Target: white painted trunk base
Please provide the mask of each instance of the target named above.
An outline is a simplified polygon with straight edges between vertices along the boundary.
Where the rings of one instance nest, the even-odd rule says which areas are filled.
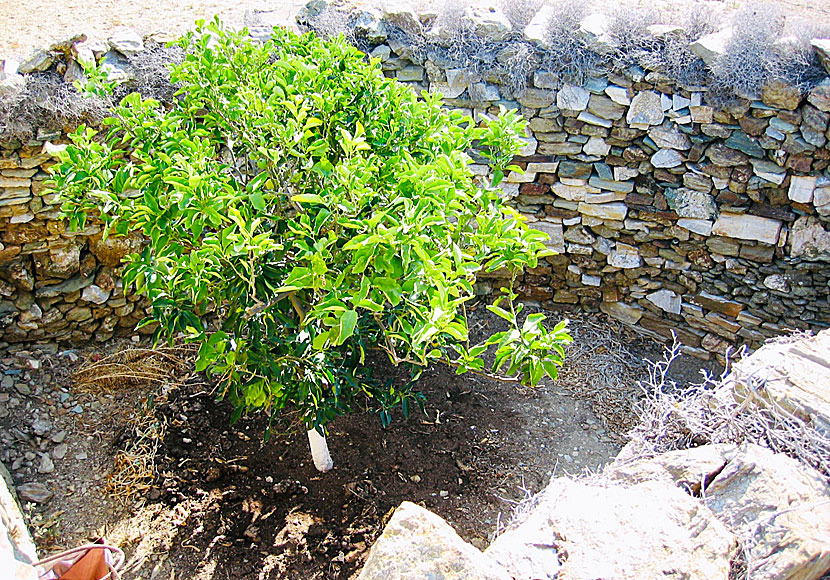
[[[333,467],[333,462],[328,449],[326,438],[318,433],[315,429],[307,431],[311,452],[315,467],[322,472],[330,471]]]

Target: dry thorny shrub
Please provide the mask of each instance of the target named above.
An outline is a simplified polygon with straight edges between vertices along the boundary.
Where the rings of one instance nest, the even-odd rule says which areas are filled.
[[[640,424],[628,433],[636,456],[649,457],[665,452],[708,444],[729,443],[734,444],[753,443],[790,456],[816,469],[826,478],[830,479],[830,437],[802,420],[774,402],[762,397],[767,378],[758,374],[741,378],[742,386],[751,390],[753,397],[738,398],[729,386],[728,367],[721,376],[704,375],[702,383],[681,387],[669,378],[669,366],[680,356],[677,342],[665,352],[663,359],[651,365],[648,380],[640,383],[643,393],[640,409]],[[776,340],[796,340],[804,335],[798,334]],[[753,400],[766,400],[764,405],[755,404]]]

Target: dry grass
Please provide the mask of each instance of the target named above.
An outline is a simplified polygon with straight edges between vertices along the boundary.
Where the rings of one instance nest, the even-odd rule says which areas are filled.
[[[179,384],[184,372],[189,366],[189,358],[193,351],[191,347],[167,347],[155,349],[136,348],[124,350],[85,364],[72,375],[79,389],[96,392],[117,390],[126,387],[155,384]]]
[[[155,460],[166,430],[166,422],[162,419],[158,418],[149,406],[136,418],[128,434],[126,447],[115,454],[113,461],[113,468],[107,479],[105,491],[109,496],[119,500],[126,504],[136,502],[140,504],[145,501],[146,495],[157,475]]]
[[[566,389],[573,396],[589,401],[595,414],[600,418],[607,429],[622,440],[622,436],[638,423],[637,403],[642,393],[636,385],[647,373],[647,361],[632,352],[632,346],[643,343],[646,339],[622,324],[593,315],[579,315],[572,319],[568,327],[575,341],[567,347],[567,356],[555,386]]]

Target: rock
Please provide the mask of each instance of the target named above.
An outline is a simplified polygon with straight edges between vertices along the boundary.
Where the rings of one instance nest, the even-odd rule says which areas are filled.
[[[554,251],[561,253],[565,251],[563,228],[562,224],[543,220],[540,220],[529,225],[530,227],[548,234],[549,239],[544,242],[546,246]]]
[[[769,289],[785,293],[789,293],[791,289],[788,279],[783,274],[772,274],[765,277],[763,281],[764,286]]]
[[[549,49],[551,37],[550,32],[550,21],[555,12],[555,8],[550,5],[543,5],[535,14],[523,31],[523,36],[524,40],[532,43],[544,50]]]
[[[656,168],[671,168],[679,166],[683,164],[684,160],[683,156],[673,149],[659,149],[651,158],[651,164]]]
[[[722,313],[735,318],[744,308],[743,304],[715,295],[705,292],[701,292],[694,297],[692,301],[697,304],[708,310]]]
[[[93,284],[84,288],[81,296],[82,300],[96,304],[104,304],[109,298],[111,294],[111,291],[107,290],[106,291],[94,284]]]
[[[591,95],[585,89],[572,85],[564,85],[556,95],[556,104],[559,109],[569,111],[582,111],[586,109]]]
[[[634,325],[639,321],[643,314],[643,309],[638,306],[619,302],[606,302],[604,301],[600,303],[600,310],[606,314],[628,325]]]
[[[627,108],[614,102],[611,98],[601,94],[592,94],[588,104],[588,111],[599,118],[606,120],[618,120],[623,118],[626,114]]]
[[[589,14],[582,19],[576,34],[590,49],[599,54],[611,54],[616,48],[616,44],[612,36],[608,33],[609,23],[609,18],[605,14],[597,12]]]
[[[830,261],[830,232],[825,230],[820,220],[814,216],[801,216],[791,227],[788,240],[791,256],[796,257],[802,257],[812,260]]]
[[[617,268],[626,269],[638,268],[642,265],[642,261],[639,252],[636,247],[619,242],[617,242],[614,250],[610,252],[607,259],[609,265]]]
[[[777,79],[773,79],[766,82],[762,88],[761,95],[762,101],[766,104],[773,107],[789,110],[795,110],[800,103],[802,95],[799,88]]]
[[[740,537],[744,539],[752,580],[812,580],[818,578],[830,568],[830,489],[818,472],[781,453],[776,453],[756,445],[747,445],[731,456],[725,466],[705,488],[705,504]]]
[[[573,161],[563,161],[559,163],[558,174],[560,178],[582,179],[587,178],[591,175],[593,168],[591,164]]]
[[[753,157],[762,158],[766,156],[766,151],[754,140],[750,138],[742,131],[734,131],[730,137],[723,142],[728,147],[735,149]]]
[[[516,100],[525,107],[539,109],[548,107],[554,103],[554,96],[553,91],[533,88],[527,88],[516,94]]]
[[[381,535],[372,547],[358,580],[420,580],[426,578],[450,580],[510,580],[508,573],[490,558],[471,545],[464,542],[442,518],[413,503],[404,502],[396,509]]]
[[[43,504],[47,502],[53,497],[53,493],[45,484],[34,482],[30,483],[25,483],[15,488],[20,499],[34,503]]]
[[[501,10],[491,5],[483,4],[482,5],[470,6],[465,9],[465,16],[471,23],[475,34],[487,40],[498,42],[503,41],[509,36],[512,31],[512,26],[510,22]]]
[[[108,39],[109,45],[115,50],[127,56],[132,56],[144,50],[144,44],[142,38],[133,30],[124,26],[119,26],[114,30],[112,35]]]
[[[652,91],[644,91],[636,94],[632,100],[629,110],[626,116],[627,123],[633,127],[644,128],[655,125],[659,125],[663,122],[664,116],[660,96],[656,93]]]
[[[711,162],[718,166],[727,167],[732,167],[741,165],[745,165],[750,161],[747,155],[730,147],[723,143],[715,143],[706,150],[706,154]]]
[[[809,91],[807,98],[808,102],[821,111],[826,112],[830,112],[830,79],[826,79]]]
[[[750,159],[755,174],[768,182],[778,185],[782,184],[786,177],[786,169],[773,162],[764,160]]]
[[[673,210],[682,218],[692,218],[704,220],[711,220],[716,216],[717,210],[717,206],[712,195],[699,191],[686,188],[679,188],[677,189],[665,189],[665,196],[669,207]],[[709,229],[711,233],[711,226]]]
[[[677,226],[698,234],[703,236],[707,236],[711,235],[713,224],[712,220],[686,218],[682,218],[677,221]]]
[[[703,505],[670,483],[653,481],[636,484],[629,487],[592,485],[558,477],[537,497],[535,506],[525,519],[497,538],[485,552],[516,578],[587,580],[610,578],[617,580],[641,580],[647,578],[728,579],[730,558],[736,550],[737,540]]]
[[[611,146],[607,144],[605,140],[599,137],[591,137],[583,147],[583,151],[586,155],[593,156],[604,157],[609,153]]]
[[[830,73],[830,39],[822,38],[815,38],[810,42],[820,62],[827,72]]]
[[[28,74],[39,71],[46,71],[53,64],[54,60],[50,53],[41,49],[37,49],[33,54],[19,65],[17,71],[20,74]]]
[[[711,232],[715,235],[747,240],[754,240],[773,245],[777,244],[782,225],[780,221],[769,218],[751,215],[722,212],[715,223]]]
[[[38,473],[45,474],[49,474],[54,472],[55,468],[54,463],[51,458],[48,454],[45,453],[41,455],[41,460],[40,465],[38,468]]]
[[[633,191],[634,187],[633,182],[627,181],[618,181],[611,179],[604,179],[593,175],[589,180],[589,185],[599,189],[623,193],[629,193]]]
[[[657,145],[658,147],[667,149],[686,150],[691,149],[691,143],[688,137],[683,133],[672,127],[658,126],[649,129],[648,134]]]
[[[716,64],[718,60],[725,54],[727,44],[732,36],[732,29],[728,28],[714,33],[705,35],[689,45],[689,50],[704,61],[710,67]]]
[[[790,179],[790,184],[788,192],[789,199],[795,202],[802,203],[811,203],[813,200],[813,196],[818,177],[814,176],[792,176]]]
[[[578,210],[581,214],[598,218],[602,220],[623,221],[627,214],[628,208],[625,203],[619,202],[600,204],[593,204],[580,202],[578,206]]]
[[[610,84],[604,91],[606,95],[608,95],[611,100],[620,105],[625,106],[629,106],[631,103],[631,97],[628,89]]]
[[[768,342],[754,353],[735,364],[723,388],[735,395],[739,401],[749,400],[754,405],[766,406],[773,404],[782,408],[825,434],[830,436],[830,398],[826,386],[830,380],[830,367],[827,362],[830,351],[830,331],[824,330],[817,335],[796,340],[787,339]]]
[[[647,295],[645,300],[647,300],[662,310],[670,313],[677,314],[681,314],[682,301],[681,297],[673,291],[666,289],[662,289]]]
[[[370,44],[378,45],[386,41],[387,37],[387,28],[382,18],[382,11],[375,9],[360,9],[355,17],[353,21],[353,28],[356,35],[361,38],[365,38]]]
[[[128,236],[111,236],[104,240],[100,234],[98,234],[89,238],[90,249],[93,254],[103,265],[112,267],[120,265],[121,261],[126,255],[137,252],[141,249],[143,243],[140,235],[136,234],[131,234]]]

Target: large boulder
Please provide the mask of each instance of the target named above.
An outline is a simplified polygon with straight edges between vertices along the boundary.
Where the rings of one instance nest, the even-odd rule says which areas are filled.
[[[830,569],[830,489],[821,475],[816,471],[787,456],[753,444],[739,446],[732,445],[711,445],[665,453],[649,459],[619,458],[602,473],[608,481],[632,483],[651,481],[672,482],[693,495],[701,497],[706,506],[742,541],[750,578],[754,580],[816,580]]]
[[[507,572],[473,546],[464,542],[442,518],[413,503],[404,502],[396,510],[380,537],[373,546],[358,580],[421,580],[427,578],[437,580],[511,580]]]
[[[830,436],[830,358],[830,330],[825,330],[813,337],[798,339],[784,338],[769,342],[750,356],[736,363],[729,377],[721,388],[728,391],[740,401],[747,401],[756,405],[776,407],[799,418],[815,428]]]
[[[702,579],[728,579],[731,559],[737,548],[737,540],[702,503],[667,481],[647,481],[630,486],[586,483],[559,477],[541,494],[526,519],[497,538],[485,553],[506,568],[515,578],[525,580],[592,580],[603,578],[639,580],[647,578]]]

